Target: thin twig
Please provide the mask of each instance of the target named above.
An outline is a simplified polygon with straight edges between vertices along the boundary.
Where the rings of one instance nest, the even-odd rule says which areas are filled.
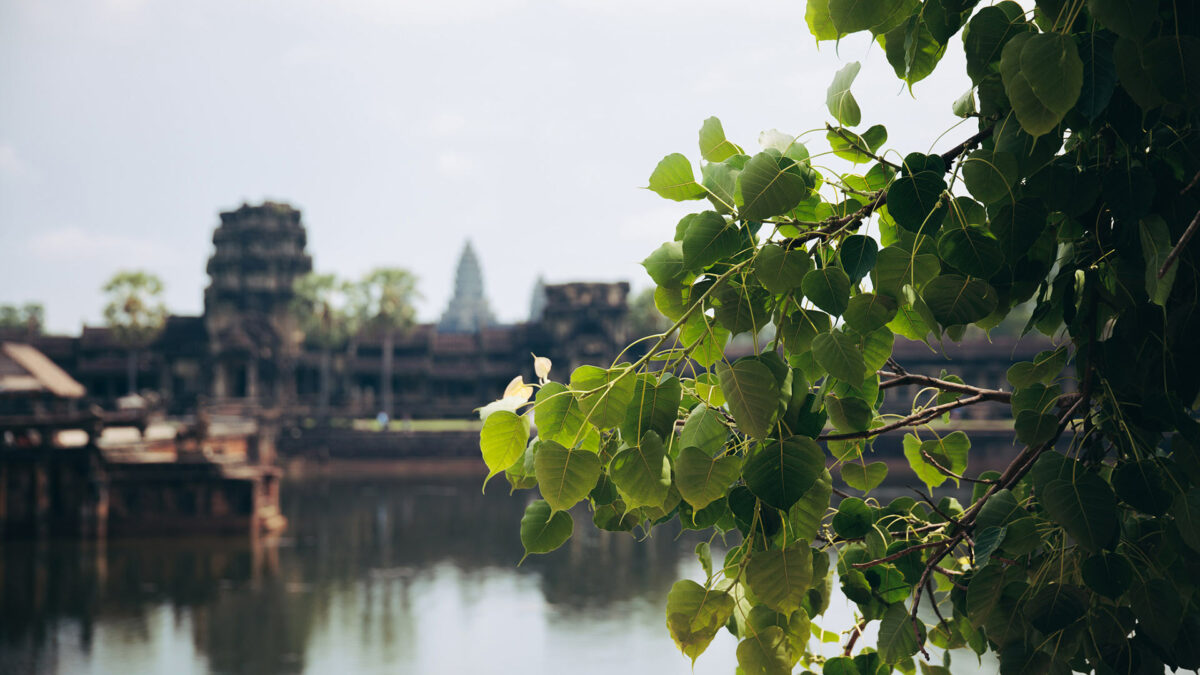
[[[1000,390],[982,388],[924,375],[902,372],[881,371],[876,374],[882,377],[892,378],[880,382],[879,389],[886,389],[909,385],[922,385],[936,388],[940,390],[981,396],[986,400],[990,400],[1007,403],[1011,403],[1011,393]]]
[[[880,157],[863,145],[859,145],[859,141],[863,141],[860,136],[858,140],[848,136],[845,130],[840,127],[833,127],[826,122],[827,131],[834,133],[848,143],[852,149],[868,157],[873,160],[890,167],[898,171],[903,167]]]
[[[1198,171],[1193,177],[1189,183],[1179,192],[1181,196],[1187,193],[1199,183],[1200,183],[1200,171]]]
[[[824,434],[818,436],[818,440],[853,440],[869,438],[898,429],[922,424],[942,414],[951,410],[975,404],[988,400],[981,395],[976,395],[937,406],[928,408],[883,426],[859,432]]]
[[[879,559],[860,563],[853,563],[851,566],[856,569],[866,569],[881,564],[891,562],[916,551],[943,545],[948,540],[940,540],[935,542],[927,542],[911,546]]]
[[[927,452],[921,447],[920,452],[925,461],[931,465],[941,473],[946,476],[971,483],[990,484],[996,484],[997,480],[977,479],[958,474],[938,462]]]
[[[853,649],[858,639],[863,633],[868,622],[865,618],[856,624],[852,629],[848,641],[844,648],[843,653],[844,657],[850,657]]]
[[[1166,274],[1190,239],[1200,227],[1200,211],[1198,211],[1176,245],[1172,249],[1157,274],[1157,278],[1161,279]]]

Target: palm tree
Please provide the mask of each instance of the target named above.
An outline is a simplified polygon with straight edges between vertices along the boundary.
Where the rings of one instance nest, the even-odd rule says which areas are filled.
[[[300,323],[306,338],[321,348],[319,383],[318,418],[324,421],[328,417],[330,398],[332,352],[346,341],[352,329],[352,322],[346,306],[345,284],[331,274],[310,273],[297,279],[294,286],[295,294],[291,308]]]
[[[149,345],[163,330],[168,312],[161,300],[163,282],[155,275],[142,271],[122,271],[115,274],[101,289],[110,298],[104,309],[105,318],[117,342],[129,350],[127,366],[127,387],[130,394],[136,393],[139,351]]]
[[[393,393],[392,380],[394,341],[396,336],[411,329],[415,319],[414,301],[420,297],[416,287],[417,279],[410,271],[399,268],[377,268],[369,273],[360,283],[356,294],[357,313],[369,325],[380,333],[382,341],[381,381],[380,385],[381,409],[390,419],[393,414]]]

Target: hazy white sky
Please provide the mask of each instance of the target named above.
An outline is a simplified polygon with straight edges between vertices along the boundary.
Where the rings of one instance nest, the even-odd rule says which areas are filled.
[[[469,237],[480,252],[489,299],[502,321],[524,319],[534,280],[630,280],[637,289],[651,283],[637,262],[670,237],[680,215],[703,205],[670,203],[641,188],[660,157],[680,151],[697,161],[696,133],[704,117],[719,116],[730,138],[753,150],[760,131],[776,128],[796,135],[825,124],[825,90],[841,63],[861,59],[864,68],[853,90],[863,110],[863,125],[887,123],[891,146],[904,152],[928,148],[954,123],[949,103],[970,86],[960,65],[948,64],[909,94],[892,75],[881,49],[861,36],[817,48],[804,23],[804,0],[723,2],[703,0],[204,0],[4,0],[0,2],[0,302],[45,302],[51,330],[76,332],[82,322],[100,323],[102,282],[119,268],[146,268],[166,280],[168,305],[175,313],[200,313],[216,212],[273,198],[302,209],[316,270],[354,277],[380,265],[409,267],[420,276],[422,320],[435,320],[449,298],[456,255]],[[824,148],[823,132],[805,138],[814,153]],[[962,63],[961,42],[956,39],[946,60]]]

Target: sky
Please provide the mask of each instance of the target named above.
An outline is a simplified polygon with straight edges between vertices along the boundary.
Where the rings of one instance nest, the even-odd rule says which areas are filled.
[[[409,268],[420,278],[419,319],[434,322],[450,298],[456,259],[468,238],[479,252],[489,301],[502,322],[525,320],[535,279],[629,281],[635,290],[652,285],[639,262],[672,234],[678,218],[705,205],[665,201],[643,187],[660,158],[681,151],[698,164],[697,131],[705,117],[719,116],[729,138],[752,152],[765,129],[801,135],[831,121],[824,94],[837,69],[856,59],[864,66],[852,90],[863,111],[863,127],[882,121],[897,151],[942,150],[971,130],[940,136],[957,123],[949,104],[970,87],[957,37],[936,73],[909,91],[895,77],[880,47],[860,35],[817,46],[804,23],[804,0],[436,0],[204,0],[3,0],[0,4],[0,304],[36,301],[45,304],[49,330],[70,333],[102,322],[102,283],[119,269],[146,269],[165,280],[165,303],[176,314],[201,314],[212,231],[221,211],[270,199],[301,209],[316,270],[354,279],[379,266]],[[822,131],[803,137],[813,154],[827,148]]]

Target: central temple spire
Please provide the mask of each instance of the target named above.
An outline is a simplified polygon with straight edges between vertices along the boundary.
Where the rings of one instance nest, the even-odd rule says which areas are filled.
[[[471,244],[468,240],[459,259],[456,272],[454,294],[441,318],[438,327],[439,332],[462,333],[473,333],[495,323],[485,296],[482,275],[477,257]]]

